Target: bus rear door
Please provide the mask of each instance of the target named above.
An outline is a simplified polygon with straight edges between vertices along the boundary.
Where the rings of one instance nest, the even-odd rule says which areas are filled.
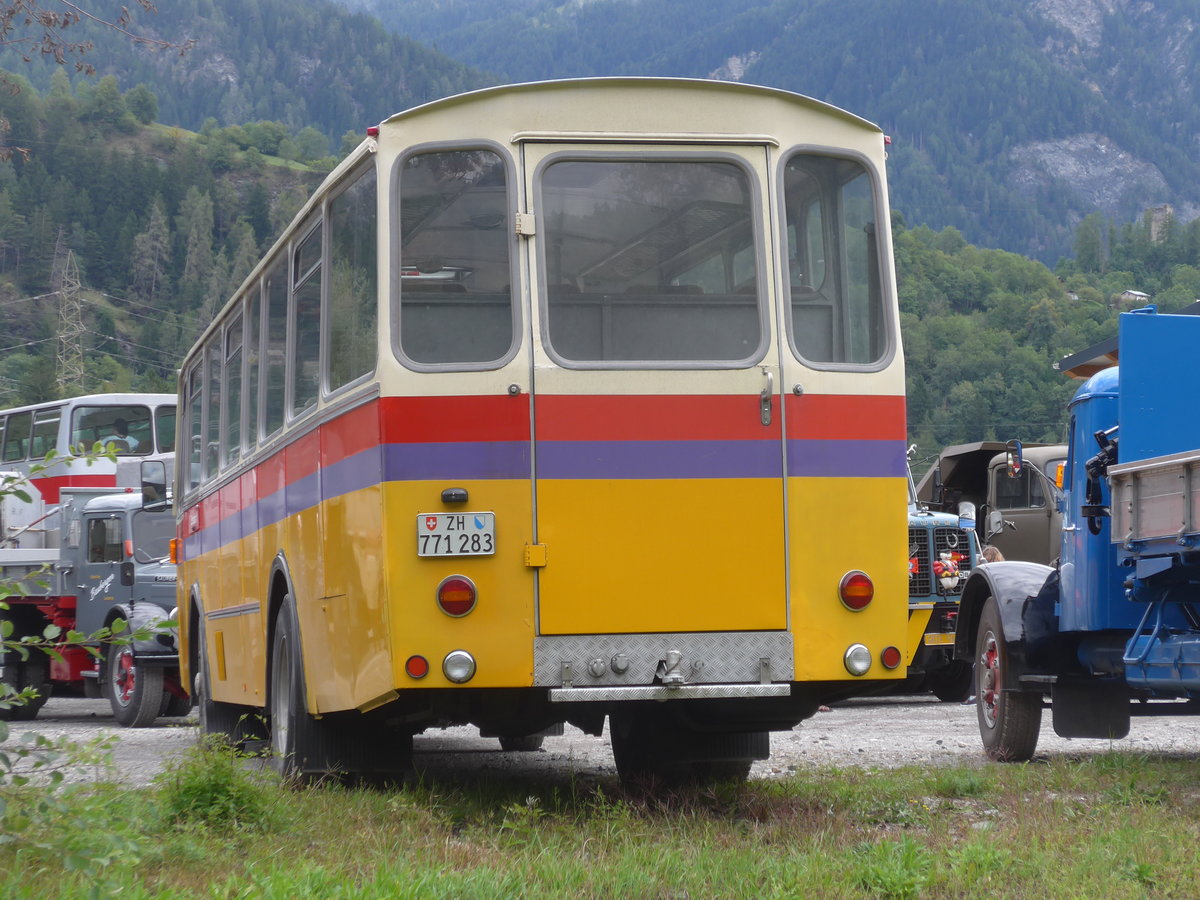
[[[786,631],[785,519],[777,341],[767,264],[769,224],[760,198],[767,165],[766,147],[603,147],[546,143],[524,145],[523,160],[536,233],[526,265],[534,269],[535,360],[534,369],[535,516],[538,550],[544,554],[538,589],[538,634],[544,636]],[[781,665],[791,665],[789,644],[780,648]]]

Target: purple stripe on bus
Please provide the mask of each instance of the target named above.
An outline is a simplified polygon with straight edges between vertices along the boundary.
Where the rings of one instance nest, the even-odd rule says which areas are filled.
[[[264,527],[275,524],[284,519],[287,514],[285,490],[280,490],[262,498],[255,504],[257,508],[260,527]]]
[[[321,496],[323,500],[333,499],[363,489],[378,486],[382,480],[381,450],[377,447],[356,454],[331,465],[326,465],[322,470]]]
[[[615,479],[696,478],[782,478],[782,454],[779,439],[756,441],[542,441],[537,444],[538,478],[582,479],[594,478]]]
[[[287,515],[294,515],[317,505],[321,499],[321,478],[319,471],[288,483],[285,488],[285,511]]]
[[[434,479],[509,479],[530,477],[531,469],[528,443],[522,441],[498,442],[474,442],[391,444],[386,445],[384,455],[385,481],[414,481]]]
[[[781,478],[779,447],[775,440],[756,441],[574,442],[543,441],[539,446],[539,476],[547,478]],[[327,500],[380,484],[380,466],[375,451],[366,451],[323,470],[323,482],[316,473],[266,497],[225,521],[208,527],[184,540],[184,558],[192,559],[316,506],[319,498]],[[409,481],[436,478],[473,479],[526,478],[529,474],[528,444],[521,442],[396,444],[386,446],[382,465],[389,481]],[[904,477],[907,472],[904,441],[834,440],[790,440],[787,447],[790,477]]]
[[[905,441],[877,440],[790,440],[788,444],[788,459],[789,475],[793,477],[905,477],[907,472]]]

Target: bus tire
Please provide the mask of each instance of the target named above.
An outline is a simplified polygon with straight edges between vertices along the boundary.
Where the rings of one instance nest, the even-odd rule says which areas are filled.
[[[106,647],[104,673],[104,693],[110,704],[114,718],[121,725],[127,727],[145,727],[152,724],[158,715],[163,703],[163,685],[164,673],[161,667],[139,664],[132,646],[126,643],[112,643]]]
[[[283,778],[304,781],[334,773],[329,762],[333,743],[323,723],[309,714],[297,615],[291,595],[286,595],[275,619],[269,675],[270,733],[270,753],[272,766]]]
[[[1038,742],[1042,712],[1041,694],[1014,691],[1008,683],[1009,652],[997,601],[989,596],[984,605],[978,627],[976,648],[975,683],[977,715],[982,742],[987,756],[996,761],[1026,761],[1032,758]]]
[[[635,707],[610,714],[610,740],[619,778],[626,787],[648,788],[747,780],[753,759],[762,758],[767,732],[727,733],[708,733],[692,730],[655,710]]]
[[[234,746],[241,746],[247,738],[251,713],[248,708],[214,700],[212,696],[205,628],[202,622],[202,612],[201,620],[196,629],[197,638],[194,691],[201,735],[219,735]]]

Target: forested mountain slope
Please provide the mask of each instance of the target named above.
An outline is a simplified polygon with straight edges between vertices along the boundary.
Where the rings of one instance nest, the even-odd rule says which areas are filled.
[[[326,136],[333,147],[347,130],[362,136],[365,128],[404,108],[484,84],[484,79],[464,66],[410,39],[388,32],[376,19],[321,0],[159,0],[155,14],[135,8],[129,31],[138,36],[164,40],[176,45],[195,41],[185,53],[131,42],[125,34],[84,21],[70,30],[76,40],[87,38],[96,44],[85,60],[96,68],[96,78],[114,74],[122,91],[144,82],[157,95],[159,121],[197,131],[210,116],[223,126],[259,120],[283,121],[293,132],[312,126]],[[20,45],[0,48],[0,68],[21,72],[43,91],[57,66],[51,57],[22,62]]]
[[[881,124],[893,138],[893,198],[913,222],[957,227],[973,242],[1020,252],[1051,263],[1070,251],[1074,224],[1093,210],[1128,222],[1150,207],[1170,202],[1180,217],[1191,220],[1200,210],[1200,133],[1200,10],[1193,0],[912,0],[882,4],[876,0],[340,0],[344,5],[377,14],[387,26],[506,81],[593,75],[638,74],[732,78],[786,88],[834,103]]]

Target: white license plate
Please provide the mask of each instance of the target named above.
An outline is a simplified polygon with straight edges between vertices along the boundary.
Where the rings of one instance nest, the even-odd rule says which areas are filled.
[[[417,516],[417,552],[420,557],[441,557],[479,555],[491,555],[495,553],[495,515],[490,512],[462,512],[453,513],[421,514]]]

